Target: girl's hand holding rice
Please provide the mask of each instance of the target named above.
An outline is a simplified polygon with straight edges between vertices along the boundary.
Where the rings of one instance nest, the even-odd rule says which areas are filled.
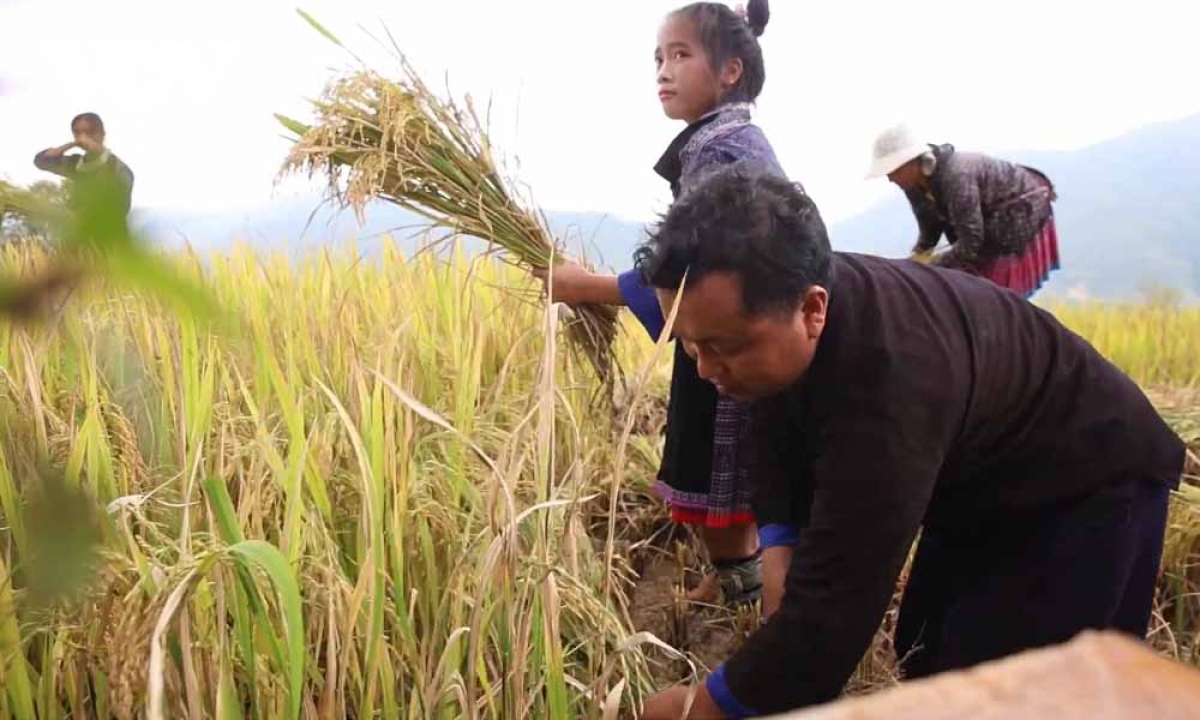
[[[593,273],[574,261],[564,260],[554,266],[553,272],[548,268],[533,269],[532,274],[543,281],[551,302],[563,303],[572,307],[585,304],[619,305],[623,304],[616,276]]]

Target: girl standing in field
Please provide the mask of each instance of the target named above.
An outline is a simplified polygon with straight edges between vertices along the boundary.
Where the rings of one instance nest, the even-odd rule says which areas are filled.
[[[720,3],[692,3],[669,14],[660,28],[655,56],[660,101],[666,117],[687,123],[653,168],[669,185],[676,200],[712,169],[738,161],[751,161],[783,177],[784,173],[762,130],[751,122],[751,107],[763,88],[766,73],[759,40],[770,17],[767,0],[753,0],[739,13]],[[746,477],[745,408],[699,376],[689,348],[677,342],[670,393],[665,446],[655,491],[669,504],[673,520],[697,526],[713,566],[689,598],[696,601],[713,601],[720,589],[728,603],[753,601],[762,592],[762,563]],[[666,324],[656,296],[634,269],[616,276],[593,273],[574,263],[566,262],[553,268],[552,300],[570,305],[593,303],[627,306],[655,340]],[[765,610],[774,606],[773,582],[769,582]],[[764,546],[779,541],[764,533]],[[719,350],[736,354],[736,347]]]

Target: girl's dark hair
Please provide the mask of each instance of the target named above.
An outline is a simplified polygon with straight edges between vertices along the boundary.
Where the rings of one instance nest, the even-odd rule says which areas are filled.
[[[103,122],[98,114],[91,112],[87,112],[78,115],[71,120],[71,127],[73,131],[77,124],[81,122],[86,122],[90,124],[95,128],[102,133],[105,131]]]
[[[770,13],[768,0],[748,0],[745,20],[723,3],[703,2],[692,3],[673,12],[672,17],[686,17],[693,23],[698,39],[708,55],[714,73],[718,73],[727,61],[734,58],[740,59],[744,67],[740,81],[726,94],[724,100],[731,102],[754,102],[761,92],[765,81],[765,69],[762,50],[757,38],[762,35],[769,20]]]

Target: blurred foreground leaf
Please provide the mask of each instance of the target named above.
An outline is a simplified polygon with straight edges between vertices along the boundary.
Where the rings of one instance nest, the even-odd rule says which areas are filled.
[[[36,481],[37,485],[23,517],[27,530],[30,553],[22,568],[29,594],[29,602],[38,608],[54,605],[71,600],[87,585],[99,566],[102,538],[102,513],[98,503],[78,486],[70,483],[59,473],[43,469]]]
[[[29,191],[0,181],[0,209],[18,213],[49,229],[55,250],[50,266],[26,278],[0,277],[0,314],[16,320],[34,320],[44,316],[54,297],[90,276],[107,278],[122,288],[159,298],[177,312],[210,324],[223,324],[228,320],[215,297],[201,284],[188,278],[165,258],[151,251],[145,241],[130,231],[120,195],[122,190],[113,183],[95,182],[75,186],[72,190],[69,211],[57,206]]]

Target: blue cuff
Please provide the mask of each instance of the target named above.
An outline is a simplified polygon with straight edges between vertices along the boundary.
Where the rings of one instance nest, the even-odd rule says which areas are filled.
[[[799,527],[794,525],[775,524],[760,526],[758,531],[760,547],[764,549],[775,547],[794,545],[799,542]]]
[[[725,668],[723,664],[706,678],[706,688],[716,704],[727,717],[734,719],[756,717],[758,713],[741,703],[733,694],[729,688],[724,675]]]
[[[640,272],[635,269],[624,272],[618,275],[618,287],[625,304],[648,332],[652,340],[657,341],[665,326],[665,321],[656,295],[653,289],[645,285]]]

